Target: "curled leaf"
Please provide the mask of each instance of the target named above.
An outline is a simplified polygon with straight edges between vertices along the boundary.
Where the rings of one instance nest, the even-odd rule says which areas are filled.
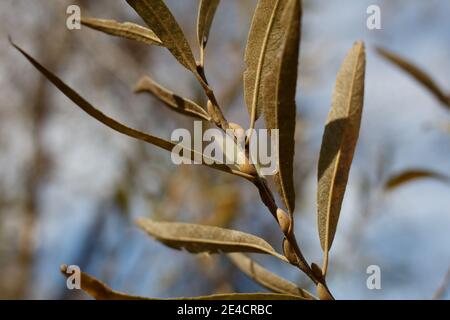
[[[204,109],[194,102],[190,100],[179,96],[155,82],[154,80],[147,76],[143,76],[138,82],[135,89],[135,93],[141,93],[146,92],[152,94],[173,110],[180,113],[209,121],[212,119]]]
[[[294,213],[295,205],[295,193],[293,177],[293,165],[295,149],[295,140],[296,108],[295,98],[296,94],[301,18],[301,5],[299,0],[288,0],[281,20],[283,23],[279,30],[282,37],[278,47],[274,53],[276,54],[272,69],[268,74],[262,92],[264,99],[264,117],[267,129],[279,129],[278,160],[278,171],[274,176],[277,189],[290,214]]]
[[[289,294],[301,297],[305,299],[314,299],[316,298],[305,290],[299,288],[293,283],[285,279],[280,277],[261,266],[248,257],[241,253],[231,253],[227,255],[234,265],[238,268],[245,274],[253,280],[262,286],[274,292],[278,293]]]
[[[442,103],[449,107],[450,107],[450,96],[447,96],[445,93],[437,84],[427,73],[417,66],[396,54],[383,48],[377,47],[377,52],[383,57],[400,68],[411,76],[415,79],[426,88]]]
[[[335,234],[353,157],[358,138],[363,107],[364,93],[365,61],[365,51],[363,42],[357,42],[346,57],[339,71],[333,95],[332,107],[328,117],[324,133],[320,154],[318,170],[318,227],[321,246],[324,252],[324,264],[323,273],[325,277],[328,263],[328,253],[331,247]]]
[[[140,227],[157,240],[169,247],[180,250],[184,249],[192,253],[200,253],[205,252],[209,253],[230,252],[248,252],[269,254],[286,261],[285,257],[279,254],[264,240],[256,236],[238,231],[211,226],[183,223],[159,222],[144,218],[139,218],[136,223]]]
[[[121,37],[151,45],[156,45],[161,46],[162,42],[161,41],[152,30],[136,24],[128,22],[122,23],[113,20],[109,20],[92,18],[87,18],[83,17],[80,22],[85,26],[105,33],[111,35]]]
[[[244,90],[245,100],[250,116],[250,128],[253,128],[255,122],[264,111],[265,106],[262,88],[267,82],[273,80],[271,73],[273,65],[278,55],[281,42],[284,34],[289,26],[289,22],[282,19],[284,10],[291,1],[279,0],[259,0],[252,22],[245,54],[245,62],[247,67],[244,73]]]
[[[442,174],[428,170],[424,169],[411,169],[396,174],[391,176],[386,182],[384,187],[386,191],[392,191],[392,190],[402,186],[407,183],[417,180],[422,179],[435,179],[444,182],[450,182],[450,178]]]
[[[162,42],[163,44],[183,66],[195,73],[197,73],[197,66],[191,49],[182,30],[174,17],[162,0],[127,0],[127,2],[141,17]]]
[[[199,10],[197,24],[197,35],[199,44],[202,49],[205,48],[208,41],[211,27],[217,8],[221,0],[200,0],[199,6]]]

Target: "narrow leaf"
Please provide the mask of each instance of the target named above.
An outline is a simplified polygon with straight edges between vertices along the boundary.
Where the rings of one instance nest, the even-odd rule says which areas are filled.
[[[272,273],[243,254],[241,253],[231,253],[227,255],[236,267],[240,269],[243,273],[262,286],[272,291],[277,293],[288,294],[299,296],[305,299],[314,299],[316,298],[305,290],[299,288],[293,283]]]
[[[279,254],[264,240],[256,236],[238,231],[211,226],[200,225],[184,223],[158,222],[149,219],[141,218],[137,220],[137,225],[159,241],[171,248],[180,250],[185,248],[188,252],[195,253],[200,253],[205,252],[209,253],[230,252],[248,252],[269,254],[279,258],[284,261],[286,261],[285,257]]]
[[[197,66],[191,49],[182,30],[174,17],[162,0],[127,0],[127,2],[141,17],[150,28],[168,49],[183,66],[195,73],[197,73]]]
[[[324,252],[324,276],[326,273],[328,254],[334,238],[351,165],[358,138],[363,107],[364,93],[365,61],[365,51],[363,42],[357,42],[350,51],[342,65],[338,74],[333,95],[332,107],[327,120],[320,153],[318,172],[318,224],[321,246]]]
[[[282,19],[284,10],[290,1],[280,0],[259,0],[252,22],[245,54],[245,62],[247,67],[244,73],[244,90],[245,100],[250,116],[251,126],[249,127],[253,128],[255,122],[264,111],[264,99],[261,88],[271,79],[271,70],[279,52],[280,43],[287,28],[287,23]]]
[[[172,151],[176,144],[131,128],[126,126],[107,116],[93,106],[59,78],[43,66],[23,50],[12,42],[10,39],[12,45],[43,75],[65,95],[79,107],[88,114],[105,125],[118,132],[136,139],[141,140],[159,147],[172,153]],[[196,156],[201,159],[206,159],[207,157],[200,154],[194,150],[183,148],[183,156],[195,160]],[[203,164],[228,173],[237,174],[234,170],[225,165],[213,163],[213,159],[209,159],[213,164],[209,165],[204,162]]]
[[[302,298],[298,296],[286,294],[256,293],[240,293],[218,294],[208,296],[172,298],[166,299],[150,298],[131,295],[115,291],[99,280],[81,271],[81,289],[91,297],[97,300],[302,300]],[[68,269],[67,265],[61,265],[61,273],[67,278],[71,276],[67,271]]]
[[[402,57],[398,55],[383,48],[379,47],[377,50],[380,55],[403,70],[415,79],[426,88],[442,103],[449,107],[450,107],[450,96],[447,96],[444,92],[428,74],[420,68]]]
[[[109,20],[92,18],[83,18],[81,19],[81,23],[85,26],[105,33],[111,35],[121,37],[151,45],[156,45],[161,46],[162,42],[161,41],[152,30],[136,24],[128,22],[122,23],[117,22],[113,20]]]
[[[285,294],[263,293],[232,293],[228,294],[218,294],[207,296],[196,297],[190,298],[179,298],[174,300],[306,300],[301,297],[293,295]]]
[[[267,76],[267,82],[265,83],[262,91],[265,103],[264,116],[267,129],[279,129],[279,138],[278,151],[279,156],[278,171],[274,177],[277,189],[290,214],[294,213],[295,205],[295,193],[293,177],[293,166],[295,146],[296,106],[295,99],[296,93],[299,50],[301,15],[301,6],[299,0],[288,0],[282,19],[283,23],[282,30],[282,39],[280,44],[276,51],[276,55],[273,68]]]
[[[197,24],[197,35],[200,47],[205,48],[207,44],[212,23],[218,6],[221,0],[200,0],[198,17]]]
[[[81,271],[81,280],[80,278],[81,289],[96,300],[154,300],[152,299],[130,295],[112,290],[112,289],[102,282],[91,276]],[[63,264],[60,269],[62,274],[68,278],[72,275],[68,271],[68,266]]]
[[[429,170],[423,169],[410,169],[391,176],[386,182],[384,187],[386,191],[392,191],[392,190],[402,186],[407,183],[409,183],[421,179],[435,179],[444,182],[450,182],[450,178],[442,174],[434,172]]]
[[[207,112],[204,109],[194,102],[190,100],[179,96],[165,88],[161,86],[148,76],[143,76],[138,82],[135,89],[135,93],[141,93],[145,92],[149,93],[153,95],[162,101],[165,105],[169,107],[173,110],[180,113],[188,115],[208,121],[211,119]]]

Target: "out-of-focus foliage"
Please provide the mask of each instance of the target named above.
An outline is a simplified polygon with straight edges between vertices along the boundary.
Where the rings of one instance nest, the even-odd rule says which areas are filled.
[[[71,262],[122,291],[144,296],[202,296],[212,292],[259,291],[263,290],[243,278],[238,269],[224,258],[202,255],[194,257],[165,249],[150,241],[132,225],[134,217],[148,215],[152,219],[185,221],[254,233],[268,241],[278,252],[281,235],[252,187],[237,177],[199,166],[173,167],[167,155],[150,146],[116,135],[76,110],[41,77],[13,53],[6,40],[0,46],[0,59],[9,62],[0,66],[0,81],[5,84],[0,95],[0,271],[0,298],[75,298],[77,293],[66,291],[64,279],[55,273],[61,262]],[[171,109],[181,108],[207,120],[211,118],[202,108],[212,99],[213,121],[223,127],[223,116],[216,113],[219,104],[227,118],[250,124],[253,117],[245,112],[242,79],[244,50],[251,19],[257,1],[221,1],[201,1],[209,16],[204,19],[197,13],[198,1],[165,1],[186,40],[170,41],[164,31],[135,27],[143,22],[121,1],[109,3],[107,8],[99,1],[76,0],[84,16],[134,22],[120,25],[110,20],[83,20],[84,25],[104,32],[143,42],[107,37],[88,29],[70,31],[65,28],[66,7],[74,1],[50,1],[8,0],[1,3],[0,24],[4,40],[10,34],[42,63],[96,105],[104,106],[100,110],[130,127],[168,139],[167,133],[178,127],[191,128],[191,119],[173,113]],[[420,87],[397,76],[396,80],[388,80],[397,73],[388,65],[380,68],[379,56],[369,54],[368,91],[360,143],[347,190],[327,282],[338,297],[428,297],[445,298],[447,278],[440,284],[449,262],[443,251],[447,241],[440,228],[450,223],[445,214],[447,189],[449,142],[445,135],[436,131],[424,135],[419,121],[441,121],[447,115],[433,114],[433,102],[422,98]],[[440,2],[418,3],[417,9],[399,10],[399,1],[382,2],[383,31],[364,32],[365,21],[335,18],[332,3],[306,1],[305,5],[300,84],[295,141],[297,154],[287,150],[287,161],[294,167],[286,174],[291,179],[293,171],[297,198],[282,188],[293,190],[290,180],[278,182],[279,200],[294,214],[293,203],[298,202],[294,218],[301,221],[296,227],[303,253],[313,261],[320,259],[314,211],[315,169],[329,97],[339,63],[355,38],[363,38],[401,53],[404,46],[431,47],[415,44],[423,39],[400,36],[413,14],[415,28],[426,22],[438,24]],[[255,255],[256,262],[242,255],[233,262],[255,282],[272,291],[314,298],[298,287],[314,290],[314,285],[271,259]],[[446,89],[428,83],[431,77],[399,56],[383,55],[411,74],[442,102]],[[383,273],[383,289],[369,292],[365,287],[365,268],[372,264],[381,265]],[[134,83],[147,73],[152,73],[152,85],[148,90],[158,99],[133,95]],[[442,44],[435,53],[439,68],[429,62],[430,71],[439,81],[439,70],[443,70],[449,48]],[[187,74],[160,46],[161,39],[174,44],[170,49],[195,75]],[[186,44],[194,49],[192,53],[208,71],[208,82],[186,54]],[[403,52],[403,56],[419,62],[429,51]],[[367,3],[360,1],[350,10],[354,16],[362,16]],[[426,269],[416,270],[413,260],[424,256],[429,257]],[[118,294],[93,278],[89,278],[99,292]],[[446,33],[436,28],[430,41],[436,47]],[[411,243],[415,236],[416,250],[409,255],[396,255]],[[216,90],[214,97],[201,95],[207,84]],[[401,108],[408,108],[406,124],[399,123]],[[24,17],[19,26],[12,18],[17,10]],[[207,53],[199,35],[209,34]],[[408,133],[407,140],[390,139],[403,131]],[[424,120],[417,111],[424,109],[430,116]],[[424,237],[420,231],[432,230],[433,237]],[[203,30],[195,25],[194,20],[206,22]],[[344,27],[351,25],[362,31],[351,32]],[[211,12],[220,11],[213,25]],[[318,28],[316,16],[327,29]],[[390,124],[393,129],[373,130]],[[162,109],[159,98],[171,108]],[[292,281],[281,279],[268,268]],[[420,152],[422,146],[429,146],[428,152]],[[162,7],[162,1],[149,1],[154,4]],[[287,133],[294,139],[292,125]],[[385,193],[401,185],[397,192]],[[373,85],[380,83],[381,92]],[[431,136],[425,144],[422,138]],[[184,48],[176,48],[183,41]],[[434,276],[422,278],[424,273]]]

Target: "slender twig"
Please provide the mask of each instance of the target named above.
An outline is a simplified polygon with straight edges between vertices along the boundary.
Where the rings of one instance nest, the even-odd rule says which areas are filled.
[[[228,122],[223,114],[213,90],[209,85],[205,75],[204,68],[200,63],[197,67],[197,72],[195,75],[197,79],[202,87],[209,101],[208,106],[208,112],[217,126],[225,131],[229,128]]]
[[[289,262],[299,268],[302,271],[316,284],[321,283],[324,287],[328,289],[324,280],[325,279],[321,279],[315,275],[308,263],[304,257],[296,240],[295,234],[293,228],[289,228],[284,234],[286,240],[289,244],[292,249],[294,254],[295,260]],[[267,185],[266,181],[258,177],[254,183],[259,190],[262,202],[264,203],[279,224],[276,212],[279,207],[276,205],[274,197],[271,191]]]
[[[200,48],[200,57],[199,66],[203,69],[204,69],[205,63],[205,48],[203,44]]]
[[[266,206],[279,225],[284,234],[290,252],[284,252],[288,262],[298,268],[310,278],[317,286],[320,282],[328,292],[330,297],[332,297],[331,293],[328,288],[323,277],[320,277],[314,273],[310,266],[304,257],[297,242],[293,228],[293,220],[291,216],[291,227],[287,230],[283,230],[278,220],[277,213],[278,207],[272,192],[268,186],[266,180],[258,175],[253,176],[233,170],[234,174],[239,175],[253,183],[258,189],[262,201]],[[224,131],[226,131],[229,127],[228,121],[223,114],[214,93],[213,89],[209,85],[205,73],[203,56],[198,64],[196,77],[203,89],[209,101],[208,106],[208,112],[216,125]]]

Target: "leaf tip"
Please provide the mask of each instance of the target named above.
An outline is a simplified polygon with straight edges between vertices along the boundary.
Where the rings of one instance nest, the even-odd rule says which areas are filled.
[[[134,221],[137,226],[144,229],[146,223],[146,219],[141,217],[137,218],[136,217],[135,221]]]
[[[68,266],[67,264],[61,264],[60,268],[60,272],[64,275],[65,275],[67,274]]]
[[[136,83],[134,87],[133,92],[137,94],[144,92],[146,87],[148,87],[149,78],[147,76],[143,76],[143,77],[139,79]]]
[[[20,52],[24,53],[23,52],[19,46],[15,43],[11,35],[9,34],[7,34],[7,38],[10,45]]]
[[[354,48],[359,51],[363,54],[365,54],[365,45],[364,41],[360,40],[359,40],[354,43],[353,48]]]
[[[7,38],[9,43],[10,43],[10,45],[14,46],[14,41],[13,43],[12,36],[9,34],[7,34]]]

